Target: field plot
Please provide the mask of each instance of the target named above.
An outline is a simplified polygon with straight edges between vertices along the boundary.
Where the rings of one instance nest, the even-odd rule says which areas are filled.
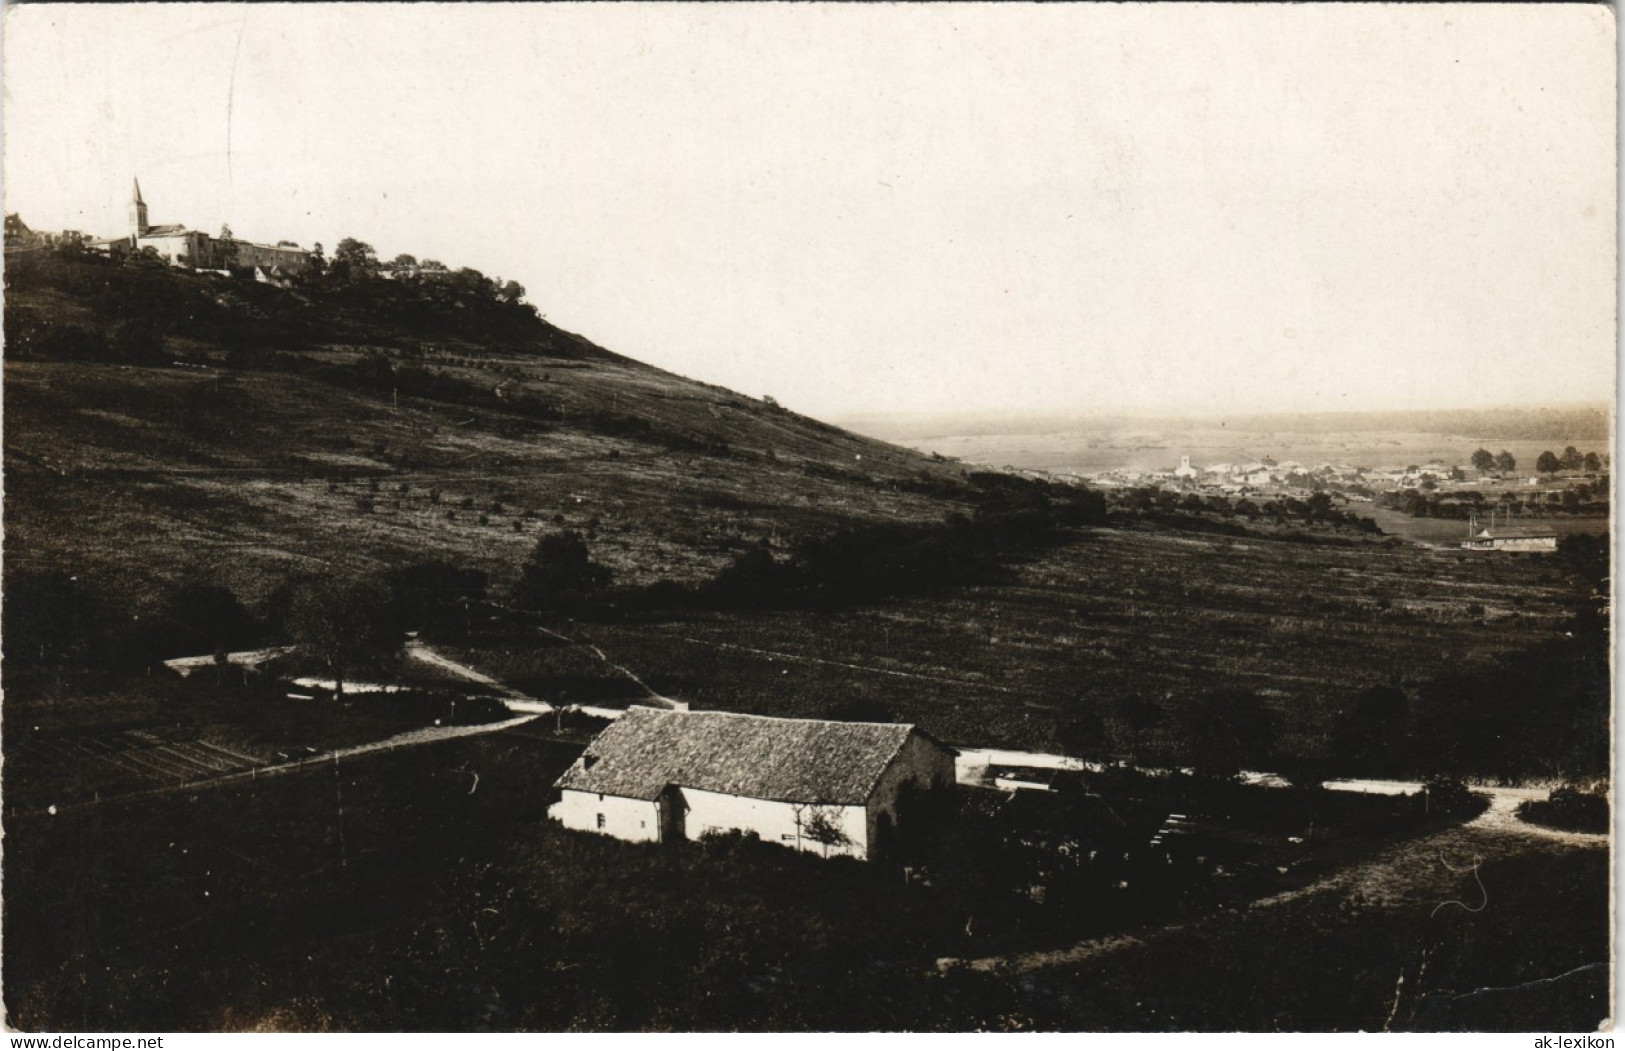
[[[1405,545],[1338,545],[1192,536],[1127,529],[1096,529],[1015,569],[1006,583],[834,612],[783,611],[574,627],[666,694],[702,707],[802,716],[826,715],[853,704],[918,722],[949,741],[1053,750],[1080,697],[1135,697],[1169,708],[1210,690],[1233,687],[1255,690],[1286,716],[1289,736],[1368,685],[1416,684],[1448,672],[1486,665],[1491,659],[1553,637],[1571,611],[1571,589],[1551,563],[1532,556],[1492,561]]]
[[[142,729],[53,733],[39,733],[13,728],[6,736],[7,812],[35,810],[160,787],[183,785],[262,766],[288,757],[265,748],[248,752],[239,744]]]
[[[346,701],[293,698],[279,679],[244,675],[236,669],[222,675],[211,667],[184,680],[167,672],[123,680],[108,688],[57,686],[21,672],[7,682],[4,783],[4,801],[7,815],[79,804],[157,788],[175,787],[383,740],[408,731],[441,724],[491,721],[502,709],[453,687],[411,689],[404,693],[351,695]],[[433,682],[439,671],[418,662],[400,662],[401,667]]]
[[[1467,536],[1469,523],[1461,520],[1416,517],[1372,504],[1360,504],[1355,513],[1372,518],[1384,532],[1410,540],[1454,548]],[[1519,518],[1512,525],[1521,531],[1555,534],[1560,537],[1570,535],[1606,535],[1609,530],[1609,519],[1604,517],[1555,517]],[[1489,523],[1481,518],[1479,525],[1482,529]]]

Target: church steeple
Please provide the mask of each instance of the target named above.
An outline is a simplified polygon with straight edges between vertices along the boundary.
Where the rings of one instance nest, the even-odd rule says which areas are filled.
[[[133,196],[130,207],[130,215],[133,235],[137,237],[143,236],[149,228],[147,207],[142,198],[138,178],[134,182]]]

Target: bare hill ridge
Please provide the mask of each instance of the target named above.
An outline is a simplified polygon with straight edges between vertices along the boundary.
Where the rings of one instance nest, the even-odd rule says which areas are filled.
[[[252,603],[293,571],[357,572],[431,555],[487,571],[495,584],[511,579],[539,533],[567,528],[586,534],[598,558],[626,583],[706,578],[751,544],[780,545],[863,521],[935,521],[961,506],[968,491],[961,468],[819,423],[776,406],[641,365],[552,326],[523,304],[375,280],[363,287],[281,289],[215,276],[41,252],[7,265],[5,411],[7,566],[84,572],[138,609],[146,597],[184,580],[223,584]]]

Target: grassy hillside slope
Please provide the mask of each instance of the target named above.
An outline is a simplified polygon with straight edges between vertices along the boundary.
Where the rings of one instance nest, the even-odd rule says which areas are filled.
[[[939,519],[956,508],[962,470],[730,393],[620,358],[534,318],[470,319],[460,328],[431,311],[412,312],[389,287],[371,293],[282,290],[221,277],[135,270],[87,258],[38,262],[48,273],[8,270],[5,442],[8,565],[58,568],[84,575],[135,608],[180,581],[223,583],[252,606],[291,571],[330,568],[356,572],[431,556],[487,571],[497,586],[511,580],[539,532],[568,528],[583,532],[622,583],[706,578],[751,542],[786,543],[858,521]],[[157,315],[158,347],[129,354],[129,328]]]

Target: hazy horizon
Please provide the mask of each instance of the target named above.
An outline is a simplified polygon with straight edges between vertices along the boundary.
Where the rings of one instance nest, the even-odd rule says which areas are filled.
[[[939,410],[914,412],[834,414],[828,422],[879,436],[890,434],[923,437],[975,434],[1046,434],[1059,429],[1108,426],[1195,427],[1234,425],[1240,429],[1266,424],[1285,425],[1314,418],[1323,425],[1340,419],[1357,418],[1354,429],[1384,429],[1374,417],[1424,417],[1430,415],[1484,415],[1541,412],[1564,413],[1600,413],[1612,424],[1616,406],[1610,401],[1596,400],[1514,405],[1439,405],[1418,409],[1358,408],[1300,411],[1288,408],[1263,411],[1229,411],[1217,408],[1181,409],[1176,407],[1105,410]]]
[[[124,5],[19,5],[6,9],[5,205],[37,229],[124,233],[131,177],[139,177],[153,222],[333,248],[341,236],[518,280],[548,319],[631,358],[832,420],[901,414],[1371,411],[1610,400],[1615,384],[1615,33],[1612,10],[1594,5]],[[131,61],[172,52],[185,63]]]

